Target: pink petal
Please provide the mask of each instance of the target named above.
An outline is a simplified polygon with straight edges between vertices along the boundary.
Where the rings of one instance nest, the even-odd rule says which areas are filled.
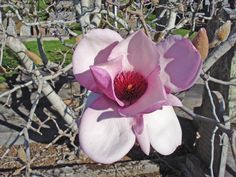
[[[102,64],[92,66],[91,69],[91,71],[97,86],[100,91],[100,93],[102,93],[109,97],[110,99],[114,100],[118,101],[117,102],[120,106],[124,106],[124,103],[119,100],[115,95],[114,88],[114,79],[117,74],[121,71],[122,67],[122,58],[120,57],[116,58],[118,59],[114,59]]]
[[[177,92],[185,90],[191,87],[195,82],[199,76],[201,71],[202,61],[199,53],[188,39],[183,38],[179,36],[173,36],[168,38],[164,41],[158,44],[157,49],[159,52],[161,56],[160,63],[161,67],[161,71],[160,76],[165,86],[172,92]]]
[[[117,44],[118,42],[122,40],[121,36],[117,33],[111,30],[107,29],[95,29],[85,35],[84,38],[80,41],[75,50],[73,56],[73,71],[76,78],[80,83],[80,84],[89,89],[92,90],[96,91],[96,86],[89,70],[90,65],[106,62],[109,55],[112,50]]]
[[[123,62],[123,70],[134,70],[145,76],[149,75],[155,68],[157,66],[158,62],[159,55],[156,49],[156,46],[141,30],[134,33],[127,38],[122,41],[113,49],[109,58],[116,58],[117,56],[124,55]]]
[[[157,68],[148,76],[147,81],[148,79],[148,87],[146,91],[142,97],[141,97],[134,103],[128,107],[124,108],[120,108],[119,112],[124,115],[129,116],[135,116],[136,114],[143,113],[151,112],[159,108],[161,108],[164,103],[166,103],[166,95],[165,90],[160,80],[159,75],[159,69]]]
[[[136,115],[133,119],[133,128],[135,133],[137,134],[141,134],[143,130],[144,126],[143,121],[143,116],[141,115]]]
[[[141,134],[135,133],[138,144],[139,142],[140,147],[145,154],[148,155],[149,155],[150,151],[150,143],[149,136],[147,130],[147,128],[144,128]]]
[[[113,106],[116,107],[112,103],[108,101],[105,97],[101,96],[101,97],[95,100],[85,111],[82,117],[79,127],[79,136],[80,144],[84,152],[92,159],[97,162],[108,164],[119,160],[128,153],[130,149],[131,149],[135,142],[135,136],[132,130],[132,118],[126,119],[128,118],[122,118],[118,113],[114,111]],[[89,99],[93,99],[93,94],[87,98]]]
[[[149,155],[150,151],[150,143],[149,136],[147,131],[146,124],[144,127],[144,123],[143,116],[141,115],[139,116],[138,116],[132,119],[134,120],[133,123],[134,123],[133,128],[138,142],[143,152],[147,155]]]
[[[174,152],[177,147],[181,144],[182,140],[182,131],[179,122],[175,113],[172,107],[170,106],[163,106],[163,110],[158,110],[154,112],[148,114],[144,114],[144,125],[146,125],[152,147],[159,153],[164,155],[168,155]]]
[[[182,102],[179,100],[180,99],[175,96],[176,95],[171,94],[167,94],[167,105],[176,106],[180,107],[183,106]]]

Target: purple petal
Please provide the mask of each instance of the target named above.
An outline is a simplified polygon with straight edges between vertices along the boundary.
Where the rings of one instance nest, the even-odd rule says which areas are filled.
[[[105,63],[99,65],[95,65],[91,67],[91,71],[97,86],[100,91],[100,93],[102,93],[109,97],[111,99],[117,101],[117,102],[120,106],[124,106],[124,103],[117,98],[114,91],[114,79],[117,74],[121,71],[122,67],[122,61],[121,57],[116,58],[118,59],[111,60]]]
[[[79,127],[79,136],[80,144],[84,152],[92,159],[97,162],[108,164],[119,160],[128,153],[130,149],[131,149],[135,142],[135,136],[132,130],[132,118],[126,119],[128,118],[123,118],[112,108],[117,105],[114,105],[105,98],[106,97],[101,96],[101,97],[92,102],[87,108],[84,113],[81,120]],[[93,99],[93,94],[87,98],[89,99]]]
[[[137,72],[138,72],[144,76],[148,75],[157,67],[159,55],[155,45],[141,30],[134,33],[127,38],[122,41],[113,49],[109,58],[116,58],[117,56],[124,55],[123,58],[123,70],[133,70]]]
[[[176,106],[180,107],[183,106],[182,102],[179,100],[180,99],[175,96],[176,95],[171,94],[167,94],[167,105]]]
[[[172,107],[170,106],[163,106],[163,110],[158,110],[149,114],[145,114],[143,115],[144,119],[144,125],[146,125],[152,147],[159,153],[164,155],[168,155],[174,152],[177,147],[181,144],[182,140],[182,131],[179,122],[175,113]]]
[[[149,136],[146,128],[146,124],[144,127],[144,123],[143,116],[141,115],[137,115],[137,116],[133,118],[133,129],[136,136],[136,138],[143,152],[147,155],[149,155],[150,151],[150,145]]]
[[[86,34],[82,40],[80,41],[75,50],[73,56],[73,71],[76,78],[80,83],[82,85],[87,88],[91,90],[96,91],[97,89],[90,71],[89,68],[92,65],[101,63],[106,62],[112,50],[122,39],[119,34],[111,30],[107,29],[95,29],[90,32]]]
[[[150,151],[150,142],[148,132],[146,126],[146,124],[141,134],[135,133],[137,141],[139,144],[143,152],[147,155],[149,155]]]
[[[135,133],[137,134],[141,134],[143,130],[144,126],[143,121],[143,116],[141,115],[137,115],[132,119],[134,120],[133,123],[133,128]]]
[[[131,116],[135,116],[136,114],[143,113],[151,112],[159,108],[165,103],[166,103],[166,95],[165,90],[163,86],[159,77],[159,69],[156,68],[148,77],[147,79],[148,81],[148,86],[146,91],[142,97],[141,97],[134,103],[128,107],[122,109],[121,107],[119,111],[119,112],[124,115]]]
[[[165,86],[171,92],[177,92],[185,90],[191,87],[195,82],[198,78],[200,74],[202,63],[202,61],[199,53],[188,39],[183,38],[179,36],[173,36],[168,38],[164,41],[158,44],[157,49],[159,52],[161,56],[160,64],[161,66],[161,71],[160,76]]]

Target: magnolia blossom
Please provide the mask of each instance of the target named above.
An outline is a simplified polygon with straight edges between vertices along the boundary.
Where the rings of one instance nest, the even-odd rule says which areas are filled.
[[[120,159],[127,154],[137,141],[144,153],[148,155],[150,152],[150,145],[158,152],[164,155],[170,154],[181,144],[182,138],[182,131],[176,115],[172,106],[181,106],[181,101],[171,93],[182,91],[191,87],[194,83],[199,75],[202,64],[199,53],[188,39],[183,38],[179,36],[172,36],[157,45],[150,40],[142,31],[138,31],[124,39],[117,33],[108,29],[95,29],[85,35],[76,48],[73,57],[73,71],[76,78],[81,85],[92,91],[88,98],[86,108],[79,123],[79,139],[81,147],[88,156],[95,161],[103,163],[112,163]]]

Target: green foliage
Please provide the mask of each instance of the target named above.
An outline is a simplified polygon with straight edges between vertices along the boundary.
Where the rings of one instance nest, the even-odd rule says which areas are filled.
[[[80,23],[73,23],[69,25],[69,29],[78,34],[79,36],[82,32],[81,31],[81,28]]]
[[[37,2],[39,14],[39,19],[42,21],[46,21],[49,15],[48,14],[45,10],[47,7],[47,3],[49,3],[49,1],[45,0],[38,0]],[[35,3],[35,1],[32,2]]]
[[[43,45],[45,53],[49,60],[57,63],[61,63],[63,61],[63,57],[60,53],[60,51],[64,53],[65,53],[69,50],[70,50],[67,55],[65,62],[65,64],[69,64],[71,62],[72,56],[72,52],[69,48],[65,46],[59,41],[43,41]],[[32,41],[28,42],[25,42],[25,47],[26,45],[27,49],[35,53],[40,56],[38,49],[38,46],[36,41]],[[68,39],[70,40],[65,40],[66,43],[74,44],[75,43],[75,39]]]
[[[6,81],[6,77],[5,79],[4,75],[0,75],[0,83],[2,83]]]
[[[188,37],[190,40],[193,39],[196,34],[196,32],[191,33],[191,30],[187,29],[180,28],[182,29],[177,29],[172,32],[173,36],[174,35],[189,36]]]
[[[185,36],[189,34],[190,32],[190,30],[186,29],[177,29],[173,31],[172,34],[177,35]]]
[[[151,27],[155,29],[156,28],[156,24],[151,22],[155,19],[156,19],[156,15],[155,14],[151,14],[149,15],[148,15],[146,19],[145,19],[148,24],[152,26]]]
[[[72,57],[72,53],[71,49],[65,46],[59,41],[43,41],[43,45],[46,55],[50,61],[57,62],[55,63],[60,63],[63,61],[63,57],[60,53],[60,51],[64,53],[68,51],[69,49],[69,51],[66,58],[65,64],[69,64],[71,61]],[[17,60],[17,56],[11,51],[8,49],[4,51],[4,53],[3,66],[7,68],[14,68],[18,66],[19,65],[19,61]],[[27,49],[35,53],[39,56],[40,56],[38,49],[38,46],[36,41],[29,41],[24,43]],[[74,38],[71,39],[67,40],[65,40],[65,43],[72,44],[76,43]]]
[[[19,61],[17,59],[17,55],[9,49],[7,48],[5,48],[3,55],[3,61],[2,63],[3,67],[12,69],[18,66],[19,65]]]
[[[65,46],[59,41],[43,41],[43,45],[46,55],[50,61],[52,61],[56,63],[61,63],[63,60],[63,55],[60,54],[60,50],[62,53],[66,53],[68,51],[64,65],[66,65],[70,63],[72,59],[72,52],[71,48]],[[4,51],[3,60],[3,67],[7,68],[7,70],[12,70],[18,66],[19,64],[19,60],[17,59],[17,55],[9,49],[5,49]],[[37,41],[29,41],[24,43],[27,49],[33,52],[39,56],[40,56],[38,49]],[[0,83],[5,81],[6,77],[11,77],[12,74],[14,74],[14,72],[9,72],[9,73],[1,75],[0,76]],[[65,43],[71,44],[75,44],[75,38],[70,39],[66,40],[65,39]]]

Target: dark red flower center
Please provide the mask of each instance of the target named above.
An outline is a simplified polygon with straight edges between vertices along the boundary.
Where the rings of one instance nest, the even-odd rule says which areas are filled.
[[[144,77],[140,74],[134,71],[130,71],[126,72],[122,72],[117,75],[116,76],[114,80],[114,90],[117,97],[119,99],[124,102],[126,106],[133,104],[136,101],[144,94],[147,88],[148,84]]]

